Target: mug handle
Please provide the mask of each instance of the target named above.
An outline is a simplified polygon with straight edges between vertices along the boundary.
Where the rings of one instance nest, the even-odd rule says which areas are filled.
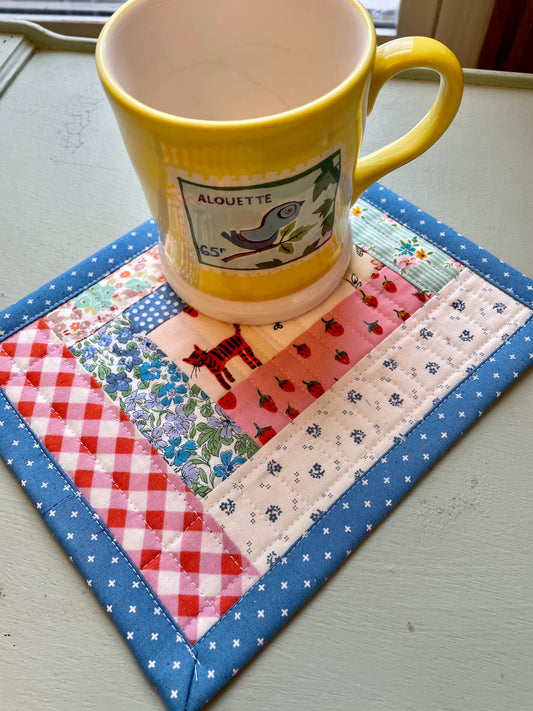
[[[432,69],[440,75],[440,88],[434,103],[421,121],[405,135],[371,154],[358,159],[354,172],[353,202],[361,193],[382,176],[419,156],[438,140],[451,123],[460,106],[463,89],[463,72],[455,55],[444,45],[438,41],[427,37],[407,37],[393,40],[378,47],[369,89],[367,114],[371,112],[378,94],[384,83],[396,74],[407,69],[423,67]]]

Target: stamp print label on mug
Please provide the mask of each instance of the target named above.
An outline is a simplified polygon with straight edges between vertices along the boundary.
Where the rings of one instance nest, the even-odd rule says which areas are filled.
[[[336,150],[314,166],[287,178],[253,185],[233,186],[214,186],[191,181],[178,176],[177,180],[183,201],[191,237],[199,262],[206,266],[232,270],[254,271],[275,269],[313,254],[329,241],[333,234],[337,193],[341,172],[341,150]]]

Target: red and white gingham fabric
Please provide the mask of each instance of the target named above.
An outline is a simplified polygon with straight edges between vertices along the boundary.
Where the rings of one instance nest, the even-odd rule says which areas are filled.
[[[12,402],[90,503],[137,566],[190,641],[194,642],[258,579],[259,573],[240,552],[212,517],[204,513],[201,501],[196,498],[100,387],[79,365],[70,351],[59,342],[44,321],[40,320],[5,341],[0,350],[0,382]]]

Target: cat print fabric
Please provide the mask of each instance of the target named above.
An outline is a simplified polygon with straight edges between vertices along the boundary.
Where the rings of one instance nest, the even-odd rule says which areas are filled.
[[[357,288],[351,287],[346,297],[325,312],[305,330],[296,332],[295,337],[282,345],[266,342],[263,327],[243,327],[218,324],[217,336],[234,329],[234,333],[216,343],[198,346],[195,342],[191,353],[187,342],[183,342],[179,351],[177,335],[173,340],[173,359],[182,368],[193,367],[189,375],[191,382],[199,382],[201,372],[203,390],[212,398],[216,397],[217,406],[261,447],[299,415],[361,359],[427,301],[431,298],[431,294],[420,290],[378,261],[374,260],[373,269],[369,280]],[[209,339],[211,320],[200,314],[194,314],[193,330]],[[170,326],[191,317],[184,311],[165,325],[165,344]],[[150,336],[158,343],[159,329],[155,329]]]
[[[421,291],[384,266],[361,288],[357,289],[313,324],[250,376],[232,387],[217,403],[259,444],[263,445],[327,391],[338,380],[431,298],[431,294]]]
[[[240,324],[234,324],[235,333],[211,349],[206,351],[195,344],[194,349],[190,356],[183,358],[184,362],[193,365],[193,376],[196,370],[204,366],[210,373],[214,375],[219,383],[228,391],[231,387],[231,383],[235,383],[235,379],[227,367],[227,362],[238,355],[245,364],[254,369],[262,365],[261,361],[256,357],[250,347],[243,338]]]

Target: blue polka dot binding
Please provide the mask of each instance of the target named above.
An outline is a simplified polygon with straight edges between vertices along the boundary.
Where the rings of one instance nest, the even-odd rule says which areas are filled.
[[[393,440],[383,457],[354,472],[352,485],[316,513],[309,528],[281,556],[272,559],[272,566],[192,645],[145,579],[145,577],[14,406],[4,390],[0,388],[0,452],[58,541],[69,555],[134,654],[143,673],[154,684],[169,710],[199,709],[251,659],[342,562],[476,419],[531,366],[533,359],[533,317],[507,333],[497,334],[500,342],[441,399],[436,401],[404,435]],[[527,308],[533,305],[533,281],[379,184],[366,191],[363,198],[414,231]],[[151,220],[0,314],[0,338],[4,339],[109,274],[108,258],[112,249],[114,269],[153,246],[158,238]],[[185,303],[165,284],[124,311],[136,333],[147,333],[183,310]],[[384,358],[384,369],[396,369],[396,356]],[[420,365],[431,374],[439,365],[431,360]],[[462,310],[459,295],[451,307]],[[54,300],[49,299],[52,284]],[[348,395],[356,402],[358,394]],[[309,437],[314,433],[310,422]]]

